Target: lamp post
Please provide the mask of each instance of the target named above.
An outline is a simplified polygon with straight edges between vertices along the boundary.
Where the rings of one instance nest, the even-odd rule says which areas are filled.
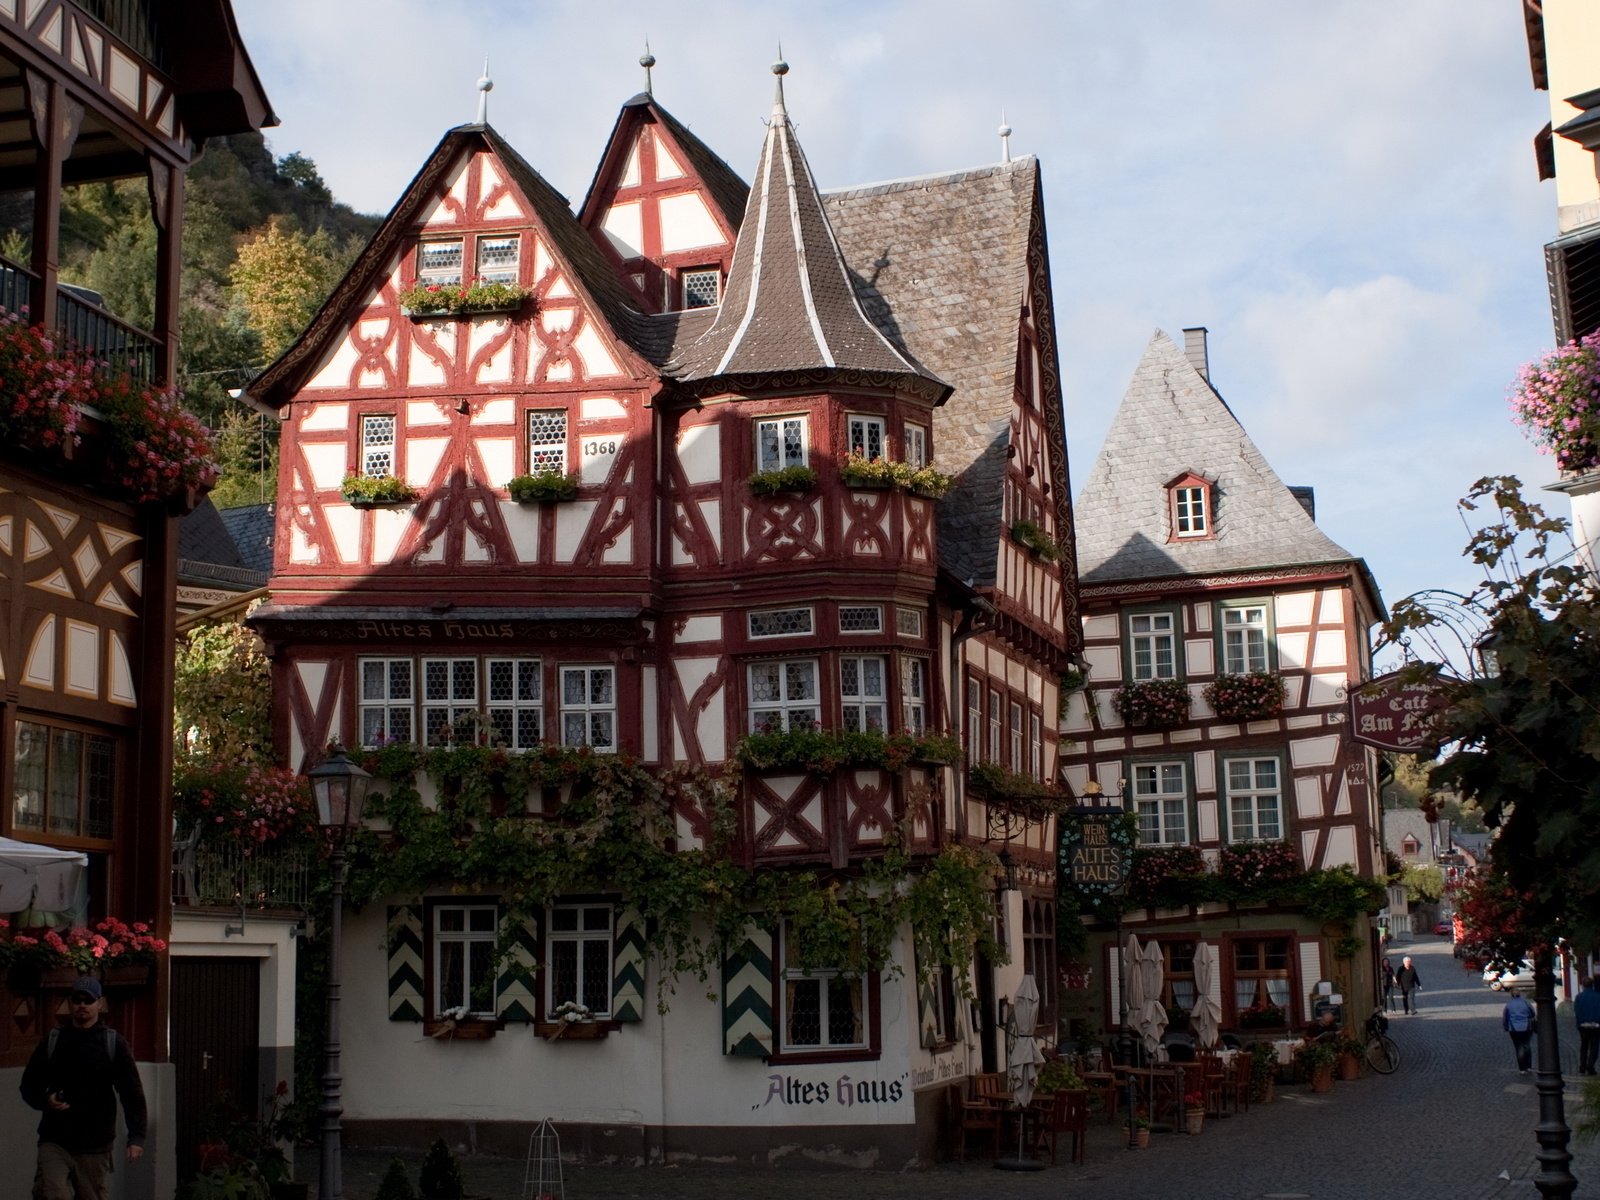
[[[307,773],[316,798],[320,823],[330,839],[331,905],[326,1041],[322,1084],[319,1200],[342,1200],[340,1035],[339,1014],[345,841],[350,829],[358,825],[372,776],[347,758],[342,748],[332,744],[325,760]]]
[[[1576,1181],[1570,1170],[1572,1156],[1568,1148],[1570,1130],[1565,1120],[1554,988],[1554,952],[1546,948],[1535,957],[1535,1000],[1538,1034],[1537,1084],[1539,1121],[1536,1127],[1536,1140],[1539,1146],[1535,1156],[1541,1166],[1533,1181],[1541,1197],[1566,1199],[1575,1195]]]

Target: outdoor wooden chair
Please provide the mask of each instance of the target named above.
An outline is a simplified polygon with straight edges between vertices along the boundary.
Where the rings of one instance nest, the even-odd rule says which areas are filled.
[[[1070,1135],[1070,1161],[1081,1165],[1084,1161],[1087,1127],[1087,1090],[1072,1089],[1056,1092],[1046,1119],[1038,1126],[1038,1146],[1048,1139],[1052,1166],[1057,1162],[1057,1143],[1060,1135]]]
[[[1233,1058],[1226,1095],[1231,1102],[1235,1112],[1247,1112],[1253,1083],[1253,1058],[1248,1052],[1240,1051]]]
[[[1119,1088],[1116,1074],[1112,1069],[1112,1061],[1109,1051],[1102,1049],[1099,1056],[1097,1069],[1090,1069],[1091,1058],[1085,1056],[1079,1075],[1084,1080],[1088,1093],[1099,1097],[1100,1105],[1109,1122],[1114,1123],[1118,1119],[1119,1105]]]
[[[975,1086],[971,1095],[963,1084],[952,1084],[948,1094],[955,1137],[956,1154],[958,1161],[965,1161],[968,1155],[969,1139],[975,1136],[987,1137],[992,1158],[998,1158],[1002,1124],[1002,1108],[977,1096]]]
[[[1203,1092],[1205,1111],[1209,1116],[1224,1117],[1225,1078],[1226,1074],[1221,1058],[1213,1051],[1202,1051],[1197,1057],[1198,1072],[1200,1088]]]

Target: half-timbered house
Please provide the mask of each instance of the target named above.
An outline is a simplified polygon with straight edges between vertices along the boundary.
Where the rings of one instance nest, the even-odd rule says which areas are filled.
[[[1348,921],[1319,918],[1283,895],[1256,903],[1245,875],[1284,881],[1307,869],[1347,867],[1364,879],[1384,874],[1375,753],[1349,736],[1346,690],[1370,676],[1369,630],[1382,616],[1381,599],[1364,562],[1333,542],[1315,523],[1311,490],[1283,485],[1210,381],[1205,329],[1191,329],[1182,348],[1158,331],[1144,352],[1076,507],[1087,677],[1063,707],[1064,775],[1074,794],[1120,801],[1137,816],[1137,843],[1153,872],[1203,869],[1235,879],[1242,895],[1226,901],[1160,905],[1161,879],[1135,878],[1123,929],[1159,945],[1164,963],[1163,1006],[1189,1012],[1197,1003],[1195,959],[1203,942],[1219,951],[1209,987],[1225,1028],[1292,1029],[1310,1018],[1318,983],[1357,1006],[1371,999],[1375,934],[1365,911]],[[1090,932],[1086,966],[1073,974],[1091,985],[1078,1017],[1108,1030],[1121,1021],[1121,965],[1116,937],[1104,923]]]
[[[42,1],[0,5],[0,121],[8,131],[0,163],[0,188],[19,224],[27,261],[0,260],[0,306],[8,316],[0,466],[0,673],[0,835],[88,854],[88,917],[147,921],[164,937],[170,917],[170,802],[173,629],[180,583],[179,521],[198,501],[194,487],[132,485],[124,475],[132,460],[117,438],[128,426],[85,402],[66,420],[77,434],[39,419],[43,389],[17,381],[22,314],[45,333],[45,354],[79,372],[88,361],[105,387],[168,385],[176,370],[185,172],[209,136],[247,132],[274,122],[226,0],[139,0],[113,5]],[[142,331],[120,320],[93,296],[59,281],[63,195],[77,183],[135,179],[147,184],[154,233],[154,328]],[[143,988],[109,990],[110,1020],[127,1035],[151,1096],[150,1154],[143,1169],[157,1194],[173,1188],[173,1080],[168,1060],[168,980],[163,969]],[[23,1063],[65,1010],[70,986],[13,974],[0,996],[0,1087],[14,1095]],[[33,1122],[17,1118],[0,1131],[0,1195],[25,1195],[32,1172]]]
[[[682,988],[666,1013],[646,1001],[656,977],[625,894],[555,896],[514,934],[524,974],[499,977],[487,1044],[419,1037],[480,984],[461,946],[493,939],[504,910],[495,895],[437,889],[366,908],[346,938],[346,1138],[382,1143],[434,1132],[521,1154],[530,1122],[553,1116],[580,1150],[648,1160],[718,1154],[765,1162],[784,1145],[881,1166],[932,1154],[948,1087],[1005,1053],[997,1004],[1030,968],[1053,1004],[1053,830],[1008,809],[994,781],[1055,780],[1057,681],[1075,653],[1071,525],[1039,168],[1033,159],[830,194],[818,190],[785,110],[782,80],[750,185],[647,93],[624,104],[585,201],[575,210],[486,123],[449,131],[305,335],[249,389],[284,422],[271,602],[254,617],[272,652],[279,750],[297,770],[315,763],[330,739],[358,747],[438,740],[475,724],[512,753],[552,744],[625,755],[651,768],[732,768],[737,863],[751,872],[815,871],[825,887],[881,856],[897,829],[918,858],[963,841],[1009,851],[998,916],[1012,964],[979,963],[969,984],[918,972],[907,930],[897,935],[890,968],[864,979],[796,968],[784,925],[756,916],[726,948],[711,1003]],[[979,793],[954,763],[736,766],[741,738],[810,730],[953,735],[997,768]],[[423,315],[403,309],[419,284],[457,290],[475,277],[517,285],[507,312]],[[348,477],[404,480],[405,499],[372,507],[346,498]],[[534,1036],[577,1000],[598,1019],[583,1042]],[[944,500],[931,471],[906,484],[849,473],[873,460],[954,475]],[[680,850],[706,845],[707,815],[685,799],[674,815]],[[518,502],[507,485],[518,475],[570,482],[536,503]],[[1026,522],[1033,550],[1007,532]]]

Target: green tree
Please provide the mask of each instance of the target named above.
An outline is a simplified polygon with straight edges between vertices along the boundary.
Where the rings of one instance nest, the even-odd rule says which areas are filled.
[[[1401,881],[1406,888],[1409,901],[1413,903],[1437,903],[1444,894],[1444,873],[1438,866],[1431,864],[1408,864],[1404,869]]]
[[[1480,479],[1462,505],[1470,512],[1491,504],[1492,516],[1470,540],[1466,553],[1489,573],[1477,594],[1465,601],[1482,607],[1488,626],[1483,669],[1464,681],[1439,680],[1450,702],[1435,722],[1434,737],[1449,753],[1429,775],[1433,787],[1453,790],[1479,806],[1487,823],[1500,831],[1489,851],[1493,867],[1520,898],[1520,938],[1524,951],[1565,935],[1581,948],[1593,946],[1600,935],[1600,839],[1593,836],[1600,819],[1600,597],[1593,577],[1575,560],[1567,523],[1524,499],[1515,477]],[[1394,606],[1388,629],[1395,634],[1439,621],[1439,615],[1405,599]]]
[[[230,275],[235,297],[250,328],[257,334],[265,358],[276,359],[291,343],[309,321],[343,273],[346,264],[330,236],[322,229],[307,236],[275,217],[240,247]]]
[[[270,667],[259,638],[242,624],[231,621],[205,625],[191,631],[179,647],[174,688],[174,728],[179,762],[190,761],[272,764],[270,725]]]

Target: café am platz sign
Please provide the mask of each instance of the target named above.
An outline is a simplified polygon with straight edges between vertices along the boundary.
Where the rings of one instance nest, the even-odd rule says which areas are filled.
[[[1405,679],[1406,672],[1396,671],[1376,678],[1349,692],[1351,732],[1355,740],[1381,749],[1404,753],[1414,753],[1427,747],[1432,739],[1431,717],[1448,703],[1444,687],[1449,681]]]

